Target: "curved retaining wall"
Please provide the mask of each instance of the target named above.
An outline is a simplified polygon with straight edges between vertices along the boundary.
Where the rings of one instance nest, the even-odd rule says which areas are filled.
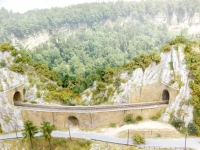
[[[58,129],[67,129],[68,123],[69,123],[68,118],[68,117],[73,116],[77,118],[79,122],[79,127],[82,129],[91,129],[96,128],[102,126],[108,125],[111,123],[123,123],[124,117],[128,114],[132,114],[134,118],[135,117],[139,115],[142,115],[144,119],[147,119],[153,116],[159,111],[167,106],[165,103],[165,105],[161,105],[148,107],[142,108],[135,108],[131,110],[119,110],[103,112],[55,112],[51,112],[35,110],[20,110],[22,111],[22,115],[24,120],[30,119],[31,120],[37,125],[39,126],[43,121],[48,121],[54,124],[57,128]]]

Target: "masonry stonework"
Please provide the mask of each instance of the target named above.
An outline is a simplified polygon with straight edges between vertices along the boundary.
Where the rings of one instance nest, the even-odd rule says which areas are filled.
[[[16,92],[19,92],[20,94],[20,98],[22,102],[24,98],[23,93],[24,86],[22,83],[22,85],[12,88],[6,91],[5,90],[6,96],[7,98],[9,103],[12,105],[14,105],[14,99],[13,99]]]
[[[165,106],[157,106],[146,108],[141,109],[125,110],[112,111],[102,112],[94,112],[90,113],[90,112],[85,113],[73,112],[49,112],[30,110],[21,110],[22,112],[23,119],[26,120],[28,119],[31,120],[38,126],[44,121],[48,121],[54,124],[59,129],[63,130],[68,128],[68,122],[69,124],[68,118],[69,116],[73,116],[77,118],[79,122],[79,127],[82,129],[92,129],[103,126],[108,125],[111,123],[123,123],[124,117],[128,114],[132,114],[134,118],[135,117],[139,115],[142,115],[144,119],[148,119],[154,115],[162,109],[166,108],[166,104]]]
[[[169,93],[169,98],[170,96],[169,103],[170,104],[171,104],[178,93],[178,90],[176,90],[168,86],[161,83],[154,83],[152,84],[146,85],[137,90],[133,91],[130,92],[130,103],[148,102],[157,101],[162,101],[162,96],[163,90],[167,90]]]

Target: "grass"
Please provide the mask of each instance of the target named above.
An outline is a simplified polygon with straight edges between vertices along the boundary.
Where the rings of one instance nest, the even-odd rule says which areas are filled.
[[[86,140],[82,139],[74,139],[74,138],[70,141],[69,139],[63,138],[52,138],[52,149],[55,150],[89,150],[91,146],[91,141]],[[26,139],[27,140],[21,139],[17,139],[13,140],[4,140],[3,144],[1,141],[1,145],[5,146],[5,147],[9,146],[11,150],[12,149],[29,149],[31,150],[30,144],[30,141]],[[45,141],[44,137],[39,137],[34,139],[33,140],[33,148],[32,150],[49,150],[49,146],[48,141]]]

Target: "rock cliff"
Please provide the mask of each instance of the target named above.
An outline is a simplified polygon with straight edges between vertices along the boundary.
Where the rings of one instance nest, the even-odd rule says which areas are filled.
[[[166,110],[165,114],[163,114],[162,118],[164,121],[168,121],[170,119],[170,115],[179,118],[183,119],[186,123],[191,122],[193,117],[192,110],[193,112],[193,108],[188,102],[189,97],[190,99],[190,94],[191,90],[188,85],[190,80],[188,77],[189,71],[187,70],[184,58],[184,54],[182,49],[180,46],[177,51],[173,48],[170,52],[165,53],[161,53],[161,60],[159,64],[157,66],[155,62],[154,62],[147,68],[144,71],[140,68],[136,69],[130,76],[127,72],[125,72],[121,74],[121,78],[125,78],[129,80],[125,83],[122,83],[120,87],[122,91],[121,94],[116,94],[113,98],[114,102],[117,103],[127,103],[131,101],[131,93],[134,93],[141,90],[146,87],[151,88],[156,84],[165,85],[177,91],[177,93],[175,97],[171,101],[169,105]],[[156,86],[159,88],[162,86]],[[150,96],[153,93],[149,93]],[[141,100],[145,102],[145,99]],[[136,97],[133,97],[133,101],[134,99]],[[157,94],[159,93],[154,93]]]

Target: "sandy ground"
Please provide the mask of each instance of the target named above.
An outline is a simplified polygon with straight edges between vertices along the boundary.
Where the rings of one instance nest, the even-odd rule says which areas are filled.
[[[124,125],[120,127],[112,128],[103,128],[101,129],[101,133],[108,135],[115,136],[117,136],[120,132],[130,130],[158,130],[172,131],[177,132],[175,128],[171,125],[166,123],[155,121],[154,121],[148,120],[150,121],[145,121],[135,124]]]

